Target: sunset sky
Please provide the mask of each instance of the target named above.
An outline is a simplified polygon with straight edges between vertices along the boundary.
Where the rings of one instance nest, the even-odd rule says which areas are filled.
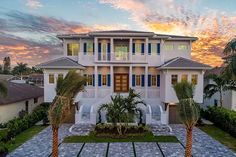
[[[12,64],[16,64],[16,62],[25,62],[32,66],[41,62],[57,57],[62,54],[61,42],[56,38],[56,34],[71,33],[77,33],[100,30],[127,29],[145,31],[152,31],[157,33],[195,36],[200,39],[193,44],[192,59],[214,66],[220,66],[222,63],[222,51],[227,41],[236,36],[236,0],[172,0],[0,0],[0,61],[6,56],[10,56],[12,60]]]

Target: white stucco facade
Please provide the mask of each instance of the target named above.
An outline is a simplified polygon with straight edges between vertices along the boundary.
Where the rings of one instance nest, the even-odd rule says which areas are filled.
[[[25,101],[20,101],[13,103],[8,104],[4,104],[0,105],[0,123],[4,123],[7,122],[12,119],[19,116],[19,112],[23,110],[26,110],[26,101],[28,101],[28,113],[31,113],[35,107],[44,102],[44,97],[42,96],[37,98],[37,102],[35,104],[34,99],[34,98],[23,100]]]
[[[205,69],[204,67],[194,67],[192,70],[191,67],[181,67],[173,69],[161,69],[160,67],[170,60],[177,57],[188,59],[189,63],[191,60],[191,44],[198,38],[192,37],[176,36],[158,35],[151,32],[120,31],[109,32],[91,32],[86,35],[82,34],[74,35],[63,35],[59,36],[63,43],[63,57],[69,58],[85,68],[77,71],[93,80],[85,86],[85,92],[81,93],[77,96],[75,101],[79,101],[80,108],[75,114],[76,123],[91,123],[95,124],[97,121],[97,109],[101,104],[109,102],[112,95],[119,93],[126,95],[128,88],[133,88],[137,92],[141,94],[142,99],[144,99],[148,106],[143,108],[146,123],[169,123],[168,118],[169,114],[168,109],[164,104],[176,103],[178,102],[171,83],[171,79],[172,75],[178,75],[178,81],[180,81],[183,74],[187,74],[190,82],[192,75],[197,75],[197,79],[196,90],[194,98],[197,103],[202,103],[203,99],[203,76]],[[44,90],[45,102],[51,102],[55,95],[56,80],[59,74],[65,75],[71,68],[61,65],[58,69],[58,65],[54,67],[50,65],[50,60],[49,63],[40,65],[44,70]],[[68,45],[76,42],[79,46],[78,51],[78,55],[68,56]],[[89,42],[93,44],[93,52],[87,52],[86,49],[89,49],[86,46]],[[54,83],[49,83],[49,75],[53,73]]]

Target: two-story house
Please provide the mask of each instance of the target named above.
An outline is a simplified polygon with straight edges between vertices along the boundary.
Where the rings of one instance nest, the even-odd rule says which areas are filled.
[[[192,42],[196,41],[197,37],[180,36],[156,34],[152,32],[133,31],[125,30],[116,30],[112,31],[103,31],[91,32],[83,34],[74,34],[58,35],[58,38],[62,40],[63,44],[64,53],[63,57],[40,64],[39,67],[44,68],[44,97],[46,102],[51,102],[55,95],[55,91],[56,81],[58,77],[64,77],[70,69],[76,69],[83,75],[89,78],[85,88],[85,92],[78,94],[76,101],[79,101],[80,107],[75,116],[75,123],[90,123],[95,124],[98,120],[98,115],[97,111],[99,106],[110,101],[110,96],[116,93],[127,93],[130,87],[134,89],[141,94],[142,98],[147,103],[147,107],[143,107],[144,119],[146,123],[160,123],[167,124],[176,122],[176,104],[178,101],[172,86],[173,84],[182,80],[188,80],[196,85],[194,98],[196,102],[203,103],[203,79],[204,71],[211,67],[191,60],[191,50]]]

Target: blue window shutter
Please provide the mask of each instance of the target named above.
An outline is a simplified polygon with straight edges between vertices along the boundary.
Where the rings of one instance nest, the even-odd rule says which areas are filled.
[[[93,54],[95,54],[95,50],[94,43],[93,44]]]
[[[87,43],[84,43],[83,49],[84,53],[85,56],[87,53]]]
[[[145,75],[141,75],[141,86],[144,87],[145,85]]]
[[[160,43],[157,43],[157,54],[160,55]]]
[[[134,88],[136,83],[135,82],[135,75],[133,73],[132,78],[132,85]]]
[[[107,43],[107,59],[110,60],[110,43]]]
[[[135,54],[135,43],[133,43],[132,46],[132,53]]]
[[[93,81],[92,79],[93,83],[93,86],[95,86],[95,77],[94,73],[92,77]]]
[[[101,86],[102,82],[101,83],[102,79],[102,75],[100,74],[98,74],[98,86]]]
[[[148,85],[150,88],[151,84],[151,75],[148,75]]]
[[[157,75],[157,87],[160,87],[160,75]]]
[[[110,80],[111,82],[110,74],[107,74],[107,86],[110,86],[111,85]]]
[[[144,49],[145,45],[144,47],[144,43],[142,43],[141,46],[141,54],[143,55],[145,50]]]
[[[101,43],[98,43],[98,53],[101,53]]]
[[[151,55],[151,43],[149,43],[148,46],[148,54]]]

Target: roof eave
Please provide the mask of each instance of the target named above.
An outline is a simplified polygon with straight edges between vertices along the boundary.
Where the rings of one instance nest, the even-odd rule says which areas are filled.
[[[39,66],[41,65],[37,66],[36,67],[44,69],[83,69],[81,70],[87,69],[85,67],[77,66]]]
[[[175,70],[183,70],[187,69],[194,70],[208,70],[213,68],[211,67],[157,67],[157,69],[164,70],[172,69]]]

